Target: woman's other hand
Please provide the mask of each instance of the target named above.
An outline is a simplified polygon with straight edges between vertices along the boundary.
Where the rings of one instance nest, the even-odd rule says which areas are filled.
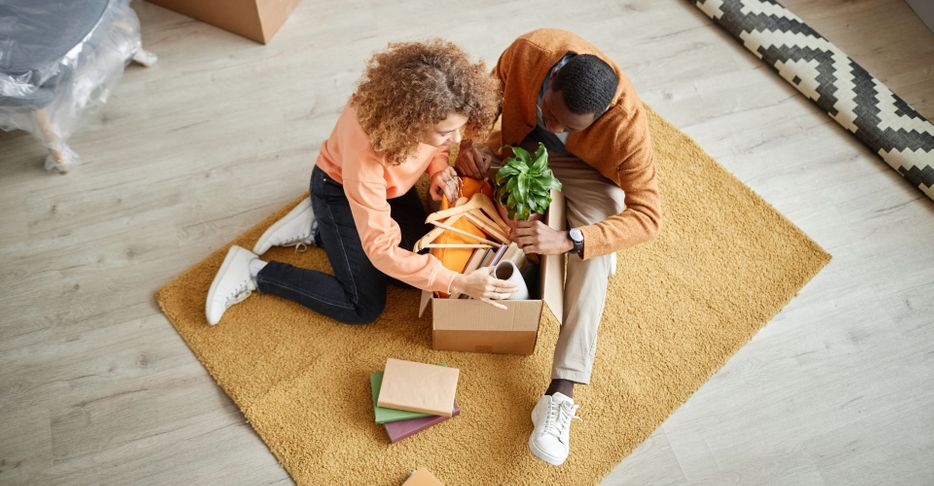
[[[448,201],[452,203],[458,199],[460,191],[460,181],[454,168],[448,167],[431,176],[430,193],[433,200],[437,201],[441,200],[442,195],[446,197]]]

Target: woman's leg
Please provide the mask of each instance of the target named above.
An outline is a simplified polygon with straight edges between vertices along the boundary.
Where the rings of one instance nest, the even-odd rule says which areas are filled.
[[[317,238],[325,249],[334,272],[334,276],[319,271],[299,268],[288,264],[274,261],[268,263],[257,275],[257,283],[259,291],[276,295],[301,304],[324,315],[346,323],[368,323],[377,319],[385,306],[386,290],[386,277],[373,266],[364,252],[348,202],[340,185],[333,181],[320,169],[316,168],[312,173],[311,188],[311,200],[318,227]]]

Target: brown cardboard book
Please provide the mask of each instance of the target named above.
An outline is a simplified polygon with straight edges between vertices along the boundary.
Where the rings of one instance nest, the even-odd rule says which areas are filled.
[[[377,405],[381,407],[451,417],[454,406],[454,402],[459,374],[459,369],[390,358],[386,364]]]
[[[441,481],[425,468],[419,468],[411,474],[401,486],[444,486]]]
[[[501,245],[496,251],[493,258],[488,266],[494,267],[500,262],[508,249],[508,245]]]
[[[524,252],[520,249],[516,243],[511,243],[502,257],[499,261],[511,261],[516,264],[517,267],[523,270],[527,262],[527,258]]]
[[[480,264],[480,268],[488,266],[495,254],[495,250],[491,249],[486,249],[483,257]]]

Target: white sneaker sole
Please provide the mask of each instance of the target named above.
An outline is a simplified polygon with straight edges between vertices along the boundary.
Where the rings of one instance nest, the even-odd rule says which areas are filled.
[[[216,292],[217,287],[222,280],[232,260],[231,255],[235,252],[238,247],[234,245],[229,249],[221,266],[214,278],[208,292],[205,307],[205,316],[209,325],[215,325],[219,323],[220,319],[215,323],[210,322],[209,314],[210,306]]]
[[[311,204],[310,197],[305,199],[282,218],[269,227],[260,237],[255,244],[252,250],[254,254],[261,256],[273,246],[270,241],[273,235],[280,229],[306,210],[311,210]]]
[[[551,455],[537,447],[534,441],[534,434],[529,439],[528,443],[530,451],[534,456],[551,465],[556,466],[561,466],[566,460],[566,456],[565,458],[561,458]]]
[[[556,466],[562,465],[566,460],[566,458],[560,458],[552,455],[539,448],[534,441],[534,430],[529,439],[528,444],[531,453],[536,457],[549,464]],[[533,428],[537,427],[533,418],[532,420]],[[534,417],[534,409],[532,414]]]

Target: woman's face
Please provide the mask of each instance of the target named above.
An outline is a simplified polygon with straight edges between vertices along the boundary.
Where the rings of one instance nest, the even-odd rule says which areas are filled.
[[[466,116],[458,113],[451,113],[443,120],[428,128],[424,134],[422,142],[429,145],[437,147],[448,146],[452,143],[459,143],[461,140],[461,130],[469,120]]]

